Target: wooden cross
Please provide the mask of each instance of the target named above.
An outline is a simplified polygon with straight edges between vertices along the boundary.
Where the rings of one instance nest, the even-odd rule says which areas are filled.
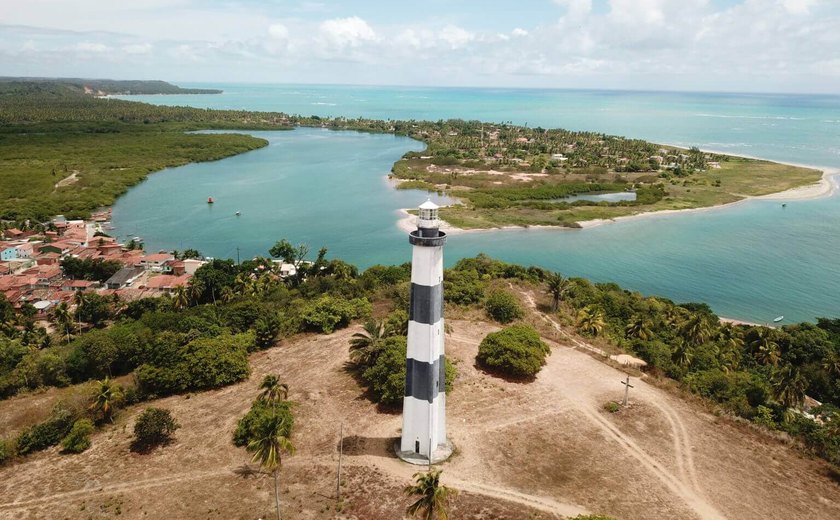
[[[627,405],[628,399],[629,388],[633,388],[633,385],[630,385],[629,381],[631,376],[627,375],[626,377],[626,381],[621,381],[622,384],[625,385],[625,393],[622,405],[625,406]]]

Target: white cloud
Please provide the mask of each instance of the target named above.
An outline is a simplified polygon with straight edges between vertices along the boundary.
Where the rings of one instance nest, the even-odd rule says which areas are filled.
[[[474,34],[464,29],[454,25],[448,25],[443,27],[438,34],[439,39],[445,42],[450,48],[455,49],[462,47],[471,41],[476,38]]]
[[[348,47],[354,47],[366,42],[371,42],[377,40],[377,35],[371,26],[364,20],[356,16],[346,18],[342,18],[326,20],[320,24],[319,29],[320,34],[327,43],[338,48]]]
[[[288,38],[289,32],[287,27],[281,23],[275,23],[270,25],[268,30],[270,37],[275,39],[284,40]]]
[[[792,14],[800,15],[809,13],[811,8],[819,3],[819,0],[782,0],[781,3],[786,10]]]
[[[149,54],[152,50],[152,45],[148,43],[143,43],[141,44],[131,44],[122,46],[122,51],[128,54],[140,55],[143,54]]]
[[[518,27],[512,30],[511,34],[512,36],[517,37],[527,36],[529,34],[527,30]]]
[[[591,0],[554,0],[554,3],[566,8],[568,17],[576,19],[586,16],[591,12],[592,6]]]
[[[79,51],[85,52],[96,53],[102,53],[108,51],[109,47],[101,43],[81,42],[75,45],[75,49]]]

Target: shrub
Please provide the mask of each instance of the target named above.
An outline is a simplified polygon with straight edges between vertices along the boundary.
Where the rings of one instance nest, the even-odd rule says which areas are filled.
[[[73,418],[71,413],[65,409],[61,408],[57,408],[46,421],[37,424],[29,428],[20,434],[16,442],[18,454],[23,455],[36,451],[42,450],[59,443],[67,434],[70,430],[73,424]]]
[[[254,343],[254,334],[247,333],[235,335],[226,334],[215,338],[200,337],[188,343],[173,355],[161,360],[161,365],[144,364],[135,372],[141,391],[147,394],[163,395],[185,391],[216,388],[237,382],[246,378],[250,372],[247,355],[248,347]]]
[[[145,449],[169,442],[173,433],[181,426],[172,418],[170,410],[160,408],[148,407],[138,417],[134,426],[134,448]]]
[[[610,413],[614,413],[619,412],[620,408],[619,404],[614,401],[610,401],[606,403],[605,403],[603,407],[606,411]]]
[[[0,439],[0,466],[11,460],[15,455],[15,446],[13,441],[9,439]]]
[[[89,448],[91,444],[89,436],[94,430],[94,426],[92,421],[86,418],[77,420],[74,424],[70,432],[61,442],[63,451],[67,453],[80,453]]]
[[[480,302],[484,294],[484,285],[480,279],[477,271],[473,270],[468,270],[464,271],[452,269],[446,271],[444,278],[444,300],[447,302],[462,305],[467,305]]]
[[[380,351],[373,364],[362,373],[362,378],[369,387],[374,401],[386,405],[392,405],[400,403],[404,397],[406,376],[406,357],[407,345],[406,338],[402,336],[392,336],[383,341]],[[457,370],[448,359],[445,359],[445,388],[446,392],[450,391],[454,380],[457,375]]]
[[[485,302],[485,309],[489,317],[500,323],[509,323],[524,316],[524,311],[515,296],[509,292],[501,290],[496,290],[489,294]]]
[[[283,433],[288,437],[291,433],[294,422],[290,403],[286,401],[271,402],[262,400],[257,400],[253,404],[250,410],[239,421],[233,436],[233,442],[235,446],[243,447],[247,446],[255,437],[260,430],[260,426],[266,422],[276,416],[282,416],[285,420],[283,421],[287,428]]]
[[[308,330],[329,334],[336,329],[348,325],[351,320],[369,315],[371,311],[371,304],[367,299],[359,298],[348,300],[326,295],[306,305],[302,313],[303,326]]]
[[[512,377],[523,378],[535,377],[545,363],[545,357],[550,353],[550,349],[540,338],[535,329],[528,325],[521,324],[511,326],[496,332],[488,334],[480,344],[477,360],[480,365],[489,370],[498,372]]]

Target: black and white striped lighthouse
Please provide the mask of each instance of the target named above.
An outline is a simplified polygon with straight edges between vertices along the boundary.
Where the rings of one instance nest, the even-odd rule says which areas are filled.
[[[447,235],[439,229],[438,206],[428,200],[420,206],[416,230],[410,233],[409,242],[413,245],[406,368],[406,381],[403,410],[403,426],[398,455],[409,462],[424,464],[447,459],[452,450],[446,436],[443,294],[443,248]]]

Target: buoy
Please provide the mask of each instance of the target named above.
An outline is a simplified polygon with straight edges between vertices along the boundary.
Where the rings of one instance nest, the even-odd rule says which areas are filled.
[[[212,197],[208,197],[207,203],[209,204],[213,204],[214,203],[214,199]]]

